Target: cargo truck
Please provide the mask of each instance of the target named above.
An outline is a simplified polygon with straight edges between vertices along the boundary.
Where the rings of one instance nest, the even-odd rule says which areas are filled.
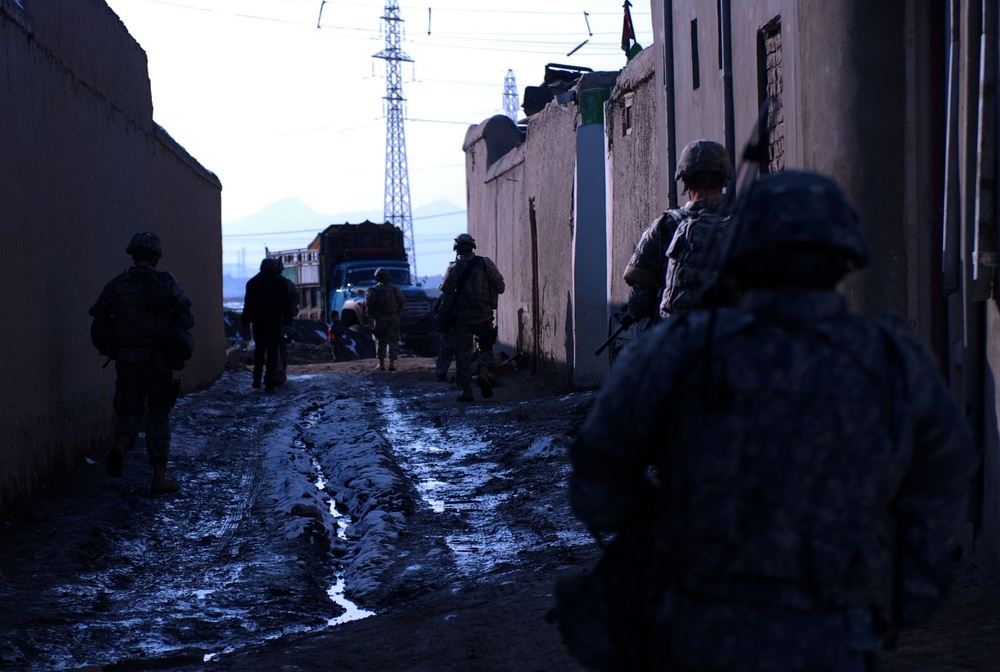
[[[345,328],[370,327],[370,321],[365,309],[365,291],[375,283],[374,272],[379,267],[385,267],[390,275],[390,282],[401,289],[406,299],[405,311],[401,323],[401,338],[405,345],[415,350],[425,349],[436,326],[436,321],[432,312],[432,302],[425,290],[413,281],[404,243],[403,231],[389,222],[378,224],[366,221],[359,224],[348,223],[328,226],[320,235],[320,249],[321,271],[326,285],[324,293],[328,298],[328,311],[335,310],[339,312]]]

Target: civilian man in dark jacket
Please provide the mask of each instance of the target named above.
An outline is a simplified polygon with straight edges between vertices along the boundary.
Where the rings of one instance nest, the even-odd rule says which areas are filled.
[[[256,389],[261,387],[262,373],[266,392],[274,392],[278,362],[278,353],[284,326],[290,324],[292,319],[292,306],[286,282],[280,273],[281,265],[277,259],[264,258],[260,266],[260,272],[247,282],[242,317],[243,340],[254,340],[255,345],[252,387]]]

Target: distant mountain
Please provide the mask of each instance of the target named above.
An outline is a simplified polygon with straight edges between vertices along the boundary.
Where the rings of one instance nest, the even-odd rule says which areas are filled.
[[[223,274],[235,287],[257,272],[260,260],[268,250],[275,251],[303,248],[310,244],[318,233],[333,223],[358,223],[367,219],[376,222],[384,220],[382,210],[347,212],[331,215],[317,212],[297,198],[286,198],[272,204],[253,214],[222,224],[223,248]],[[445,200],[438,200],[412,210],[418,282],[426,277],[443,275],[449,261],[455,257],[452,247],[454,237],[467,230],[467,216],[464,208]]]

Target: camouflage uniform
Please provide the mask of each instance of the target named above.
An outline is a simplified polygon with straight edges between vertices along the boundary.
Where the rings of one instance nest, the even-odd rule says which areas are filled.
[[[177,390],[172,373],[160,345],[172,327],[190,329],[194,323],[191,300],[171,274],[148,267],[133,266],[109,282],[89,312],[95,319],[112,319],[117,344],[115,393],[113,404],[117,416],[116,435],[128,437],[130,445],[134,443],[142,427],[145,414],[146,451],[150,464],[166,464],[170,443],[169,414],[175,402]]]
[[[593,530],[620,531],[651,515],[645,554],[630,567],[650,631],[644,642],[645,669],[760,672],[866,671],[886,630],[924,623],[942,600],[951,567],[946,547],[962,515],[969,479],[978,461],[966,430],[929,354],[895,318],[867,319],[848,313],[845,299],[831,289],[795,292],[750,288],[740,305],[678,316],[654,326],[625,351],[603,387],[572,448],[571,504],[576,515]],[[775,227],[794,237],[795,225]]]
[[[390,361],[394,361],[398,355],[398,348],[400,337],[400,324],[405,308],[406,301],[401,289],[387,282],[380,282],[366,290],[365,303],[367,315],[374,323],[373,337],[377,346],[377,357],[381,360],[385,360],[387,353]]]
[[[622,276],[628,286],[627,312],[631,322],[649,318],[650,323],[673,312],[692,310],[701,305],[701,290],[695,287],[712,279],[715,246],[725,222],[718,213],[728,208],[728,198],[722,193],[688,202],[682,209],[668,210],[651,223],[643,233]],[[674,179],[683,182],[685,189],[704,189],[709,186],[718,192],[732,176],[732,167],[727,151],[717,142],[702,139],[691,142],[681,151]],[[671,264],[675,268],[668,279]],[[679,232],[682,240],[674,241]]]
[[[666,252],[666,268],[665,283],[659,308],[659,317],[664,318],[674,314],[688,312],[703,307],[705,290],[717,281],[716,274],[719,269],[720,255],[729,227],[729,219],[704,209],[693,212],[680,223]],[[733,297],[737,291],[730,286],[726,297]],[[728,298],[726,304],[736,303]]]
[[[449,263],[441,287],[444,297],[442,310],[450,310],[453,303],[455,322],[450,334],[454,340],[456,368],[456,382],[466,396],[471,396],[473,360],[476,341],[480,343],[479,352],[475,354],[477,366],[492,366],[492,347],[495,341],[495,331],[493,327],[493,311],[498,307],[498,296],[505,291],[505,281],[493,261],[487,257],[478,256],[471,252],[458,255],[456,261]],[[456,298],[455,293],[462,275],[468,264],[476,264],[467,277]],[[487,388],[481,385],[485,394]]]
[[[635,320],[649,318],[658,319],[661,315],[662,306],[670,304],[666,292],[666,278],[670,251],[677,231],[690,232],[694,222],[717,224],[722,221],[714,214],[726,204],[726,196],[714,196],[687,203],[682,209],[670,210],[662,214],[648,226],[642,235],[625,269],[623,277],[629,288],[627,298],[628,314]],[[674,251],[678,258],[691,246],[679,247]]]

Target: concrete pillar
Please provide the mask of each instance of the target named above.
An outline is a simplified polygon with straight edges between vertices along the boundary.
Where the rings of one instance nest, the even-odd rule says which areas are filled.
[[[576,141],[575,197],[573,248],[573,333],[575,342],[571,344],[574,384],[577,389],[595,388],[599,386],[607,372],[607,358],[594,356],[594,350],[606,339],[607,323],[607,247],[606,224],[604,104],[610,94],[610,88],[583,89],[580,94]]]

